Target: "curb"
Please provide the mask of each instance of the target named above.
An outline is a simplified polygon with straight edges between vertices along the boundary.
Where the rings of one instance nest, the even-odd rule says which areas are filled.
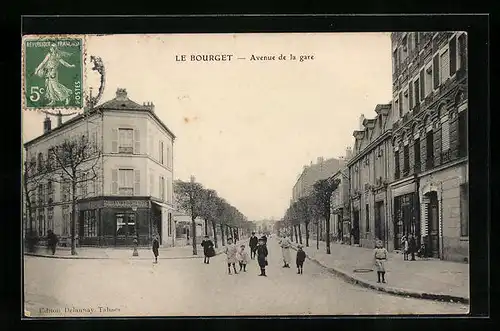
[[[30,253],[26,252],[22,255],[29,256],[46,258],[57,259],[71,259],[76,260],[80,259],[85,260],[124,260],[124,258],[104,257],[95,257],[77,256],[79,255],[73,256],[66,256],[48,255],[36,253]],[[166,257],[162,258],[161,259],[159,255],[159,260],[177,259],[200,259],[204,257],[202,253],[201,255],[182,256]],[[140,257],[136,257],[130,256],[127,260],[149,260],[152,258]],[[223,254],[223,249],[221,248],[226,246],[220,246],[218,252],[216,252],[215,256]]]
[[[457,303],[469,304],[470,300],[469,298],[444,294],[427,293],[392,287],[387,287],[375,284],[357,277],[339,268],[334,268],[326,266],[317,260],[311,257],[306,253],[307,258],[332,273],[349,283],[363,287],[387,293],[399,296],[438,301]],[[292,249],[296,250],[296,246],[292,245]]]

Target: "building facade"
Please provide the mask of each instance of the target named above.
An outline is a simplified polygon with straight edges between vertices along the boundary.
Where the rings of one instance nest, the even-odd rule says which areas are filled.
[[[331,214],[330,219],[331,227],[330,227],[333,238],[339,242],[349,242],[349,222],[350,218],[349,207],[349,170],[346,163],[352,158],[352,150],[350,146],[346,150],[346,154],[344,158],[344,164],[330,179],[340,182],[336,190],[332,193],[331,200]]]
[[[403,235],[415,235],[418,245],[425,244],[428,256],[447,260],[468,261],[468,189],[467,116],[468,112],[467,93],[467,35],[461,32],[419,32],[417,33],[393,33],[391,37],[393,60],[393,128],[392,147],[394,155],[394,180],[390,185],[393,202],[394,248],[400,249],[400,240]]]
[[[353,156],[347,165],[349,170],[350,184],[351,244],[374,248],[376,240],[382,240],[388,249],[392,249],[389,238],[393,235],[390,223],[391,193],[388,189],[388,184],[393,180],[393,173],[391,136],[392,132],[392,109],[391,104],[380,104],[375,107],[376,117],[372,119],[367,119],[362,115],[360,122],[360,130],[354,131],[353,135],[355,139]]]
[[[141,105],[129,99],[125,89],[118,89],[115,98],[96,107],[85,114],[79,115],[52,129],[50,123],[45,124],[44,134],[26,143],[25,147],[28,159],[41,165],[50,162],[51,149],[61,144],[65,140],[84,135],[100,150],[98,159],[88,171],[96,171],[97,178],[80,184],[76,193],[77,203],[77,232],[79,245],[106,246],[130,245],[134,238],[138,238],[140,244],[149,244],[154,233],[160,234],[161,245],[172,245],[175,241],[175,227],[172,219],[173,203],[173,147],[175,136],[158,117],[154,112],[154,105],[150,103]],[[70,224],[72,209],[69,183],[64,181],[51,181],[49,176],[46,182],[41,184],[37,195],[36,228],[41,237],[50,229],[63,238],[71,235]]]

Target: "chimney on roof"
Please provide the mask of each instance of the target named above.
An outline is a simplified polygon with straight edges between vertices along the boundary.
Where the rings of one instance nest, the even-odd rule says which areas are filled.
[[[119,100],[127,100],[127,93],[126,89],[122,88],[118,88],[116,92],[116,99]]]
[[[359,130],[361,131],[365,130],[364,129],[363,123],[365,118],[364,114],[361,114],[359,121]]]
[[[51,130],[51,121],[49,117],[47,115],[43,123],[44,130],[44,134],[50,132]]]

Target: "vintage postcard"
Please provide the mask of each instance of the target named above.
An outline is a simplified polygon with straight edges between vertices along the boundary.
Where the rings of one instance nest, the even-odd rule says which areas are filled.
[[[469,312],[468,76],[467,33],[461,31],[409,32],[381,33],[149,34],[23,36],[22,48],[22,118],[23,164],[22,173],[24,318],[142,316],[204,316],[465,314]]]

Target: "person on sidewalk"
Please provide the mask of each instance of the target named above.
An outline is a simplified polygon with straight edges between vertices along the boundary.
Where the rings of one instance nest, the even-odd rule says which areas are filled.
[[[291,256],[290,250],[291,244],[289,237],[283,236],[279,243],[282,249],[282,253],[283,261],[284,263],[283,268],[290,268]]]
[[[386,270],[385,267],[385,263],[387,260],[388,254],[387,250],[383,247],[383,245],[382,241],[378,240],[376,243],[376,247],[374,250],[374,262],[377,272],[378,277],[378,281],[376,282],[380,283],[382,278],[382,282],[386,284],[385,277]]]
[[[408,260],[409,252],[409,242],[407,237],[405,236],[402,237],[403,253],[404,261],[406,261]]]
[[[210,240],[208,235],[205,235],[203,240],[201,244],[204,250],[204,262],[205,264],[209,264],[209,259],[215,255],[214,246],[213,242]]]
[[[254,232],[253,231],[249,241],[249,245],[251,253],[251,259],[254,259],[256,255],[256,251],[258,243],[258,239]]]
[[[158,263],[159,249],[160,244],[159,243],[159,237],[156,235],[153,240],[152,245],[152,249],[155,259],[154,263]]]
[[[47,239],[48,247],[52,254],[53,255],[55,255],[56,248],[58,241],[57,235],[50,229],[49,229],[47,233]]]
[[[267,276],[266,273],[265,269],[268,264],[267,258],[268,254],[268,251],[265,239],[265,237],[264,236],[259,239],[257,249],[257,259],[261,272],[258,276]]]
[[[415,254],[417,250],[417,246],[415,236],[413,235],[410,236],[409,246],[409,250],[411,254],[411,261],[415,261]]]
[[[232,238],[228,238],[227,240],[227,244],[225,248],[225,253],[227,257],[228,274],[231,275],[231,267],[232,265],[235,274],[237,274],[236,268],[235,265],[237,261],[237,249],[236,245],[233,244],[233,242]]]
[[[303,250],[302,244],[297,246],[296,263],[298,271],[297,273],[299,274],[303,274],[303,264],[305,260],[306,256],[305,252]]]
[[[248,262],[249,256],[248,258],[248,254],[245,250],[245,245],[241,245],[237,256],[240,268],[239,271],[241,272],[243,269],[243,272],[246,272],[246,266]]]

